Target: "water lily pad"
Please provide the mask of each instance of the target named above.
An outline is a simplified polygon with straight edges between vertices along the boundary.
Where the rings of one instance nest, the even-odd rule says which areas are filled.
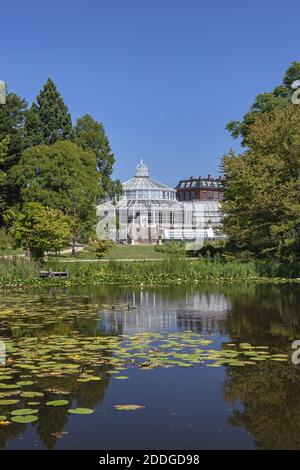
[[[94,410],[87,408],[73,408],[75,409],[70,409],[69,408],[68,413],[73,414],[84,414],[86,415],[94,413]]]
[[[38,420],[38,417],[33,415],[27,415],[25,416],[22,415],[18,416],[13,416],[11,419],[13,422],[22,424],[26,424],[34,422]]]
[[[12,405],[17,403],[21,401],[17,399],[2,399],[4,400],[0,400],[0,405]]]
[[[18,409],[11,412],[11,415],[16,416],[22,415],[23,416],[28,415],[32,415],[38,413],[38,410],[33,409],[29,408],[24,408],[22,409]]]
[[[19,395],[22,397],[27,398],[31,398],[40,397],[44,396],[44,394],[43,392],[31,391],[25,391],[27,392],[23,392]]]
[[[128,404],[127,405],[117,404],[118,405],[114,405],[114,409],[115,408],[120,411],[132,411],[140,409],[144,409],[145,407],[144,405]]]
[[[10,384],[0,383],[0,389],[15,389],[19,388],[19,386],[15,384]]]
[[[16,383],[17,385],[22,387],[23,386],[33,385],[35,383],[32,381],[21,381]]]
[[[64,406],[69,404],[69,401],[67,400],[54,400],[46,402],[46,405],[51,406]]]

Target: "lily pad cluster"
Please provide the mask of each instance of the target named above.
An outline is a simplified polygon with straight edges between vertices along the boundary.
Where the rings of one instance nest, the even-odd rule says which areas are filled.
[[[126,334],[99,336],[87,336],[74,332],[70,335],[55,335],[12,338],[5,341],[10,360],[9,364],[0,368],[0,415],[6,418],[3,422],[13,422],[21,424],[33,423],[37,421],[41,407],[45,406],[50,408],[57,407],[63,412],[73,415],[88,415],[93,413],[93,409],[82,407],[72,407],[72,390],[61,389],[58,385],[60,379],[65,378],[70,379],[75,387],[84,387],[113,378],[124,381],[130,378],[130,368],[137,368],[141,371],[156,368],[205,366],[212,367],[230,366],[235,367],[254,366],[266,361],[285,362],[289,359],[285,352],[273,351],[267,346],[244,343],[224,343],[221,349],[212,349],[213,340],[191,331],[162,333],[142,332],[131,335]],[[143,404],[130,405],[126,404],[115,404],[115,409],[119,411],[132,411],[144,408]]]

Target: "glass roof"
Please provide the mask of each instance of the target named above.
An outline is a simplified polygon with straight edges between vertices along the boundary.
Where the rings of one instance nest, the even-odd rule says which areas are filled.
[[[149,172],[148,168],[142,160],[141,160],[136,167],[135,176],[122,184],[123,189],[125,193],[130,190],[159,190],[168,191],[174,194],[176,191],[172,188],[149,177]]]

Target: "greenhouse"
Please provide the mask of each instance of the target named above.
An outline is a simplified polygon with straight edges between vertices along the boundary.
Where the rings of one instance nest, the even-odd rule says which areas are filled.
[[[219,232],[220,220],[219,203],[214,201],[198,201],[180,202],[176,200],[176,190],[149,177],[148,168],[142,160],[136,167],[135,176],[122,184],[124,194],[115,201],[108,201],[98,206],[97,211],[99,221],[97,229],[98,238],[106,238],[125,243],[155,243],[166,240],[183,240],[188,241],[203,240],[207,238],[223,237]]]

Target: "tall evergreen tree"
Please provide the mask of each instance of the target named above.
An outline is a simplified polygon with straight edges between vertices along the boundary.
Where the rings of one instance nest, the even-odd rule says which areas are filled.
[[[9,136],[7,136],[7,137],[1,140],[0,143],[0,164],[2,164],[7,156],[8,152],[9,140]],[[6,175],[5,171],[1,170],[3,171],[0,170],[0,189],[1,187],[1,186],[5,180]],[[2,193],[1,191],[0,198],[0,202],[2,198]]]
[[[95,154],[100,181],[100,185],[102,189],[103,195],[113,196],[116,193],[120,192],[120,185],[119,181],[113,181],[110,179],[113,169],[113,165],[116,161],[103,125],[88,114],[86,114],[77,120],[73,132],[73,141],[84,149],[90,150]]]
[[[24,148],[24,126],[27,109],[27,102],[16,94],[14,92],[7,95],[6,105],[0,106],[0,141],[9,136],[9,144],[7,154],[5,159],[1,165],[1,169],[6,171],[19,161],[22,152]]]
[[[25,147],[31,147],[43,143],[43,135],[42,131],[40,118],[39,114],[39,110],[36,104],[37,103],[33,103],[30,109],[27,111],[25,121]]]
[[[37,106],[31,109],[30,123],[28,123],[29,129],[29,134],[32,130],[32,126],[36,129],[37,135],[37,140],[39,140],[39,135],[41,132],[42,138],[42,143],[50,145],[56,142],[56,141],[70,138],[72,131],[72,123],[71,116],[54,82],[50,79],[48,79],[43,88],[37,97]]]
[[[1,176],[0,187],[0,224],[2,221],[2,215],[7,209],[17,203],[19,198],[19,187],[10,181],[9,174],[11,168],[19,162],[22,153],[25,146],[25,138],[24,125],[27,108],[27,101],[14,93],[9,93],[5,105],[0,106],[0,142],[5,142],[5,151],[2,156],[0,163],[0,172]]]

